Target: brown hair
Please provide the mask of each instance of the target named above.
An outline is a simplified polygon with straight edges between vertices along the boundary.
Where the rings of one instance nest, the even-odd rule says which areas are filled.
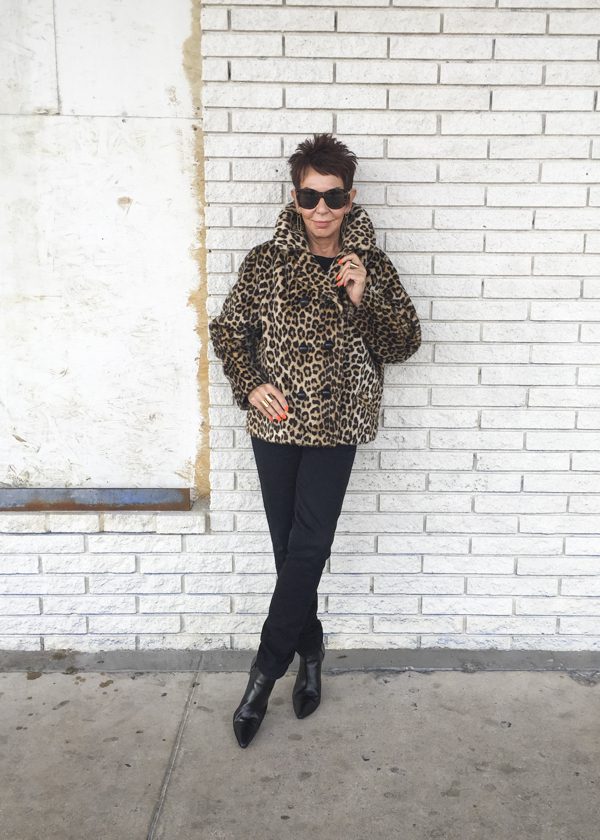
[[[357,157],[341,142],[328,133],[322,134],[313,134],[313,138],[302,141],[288,160],[291,176],[295,190],[299,189],[304,171],[310,166],[321,174],[332,174],[342,178],[346,190],[351,190],[357,163]]]

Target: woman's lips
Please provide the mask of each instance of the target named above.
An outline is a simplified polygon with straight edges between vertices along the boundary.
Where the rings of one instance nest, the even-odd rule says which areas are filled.
[[[315,221],[314,224],[318,227],[325,227],[329,225],[330,223],[330,221],[326,221],[318,222],[320,221]]]

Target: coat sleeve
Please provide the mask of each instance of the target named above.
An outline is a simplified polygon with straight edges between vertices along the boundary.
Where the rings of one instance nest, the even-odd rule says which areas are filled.
[[[251,407],[247,397],[252,390],[266,381],[256,362],[256,347],[262,331],[259,313],[259,306],[261,297],[258,278],[256,272],[257,254],[254,248],[247,254],[240,267],[237,279],[223,304],[220,314],[209,322],[208,328],[216,356],[222,361],[224,373],[229,381],[235,401],[241,410],[247,410]]]
[[[413,304],[401,282],[397,270],[387,255],[379,249],[371,255],[367,266],[367,280],[361,303],[357,307],[350,301],[349,320],[359,331],[372,354],[382,363],[397,363],[405,361],[417,351],[421,344],[421,329],[420,322]]]

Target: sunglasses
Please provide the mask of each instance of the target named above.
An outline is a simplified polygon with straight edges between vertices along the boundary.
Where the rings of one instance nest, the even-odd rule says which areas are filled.
[[[341,209],[346,205],[349,192],[339,187],[322,192],[307,188],[302,188],[296,191],[296,196],[299,206],[304,209],[314,209],[318,204],[322,196],[330,209]]]

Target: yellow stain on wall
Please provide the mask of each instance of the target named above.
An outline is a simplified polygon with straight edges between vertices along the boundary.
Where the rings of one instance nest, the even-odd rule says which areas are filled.
[[[207,299],[207,276],[205,210],[206,204],[204,158],[204,139],[202,123],[202,75],[201,52],[201,0],[191,0],[191,33],[183,45],[182,62],[190,87],[194,111],[200,121],[192,126],[195,136],[194,165],[192,176],[192,187],[197,199],[198,211],[198,225],[196,243],[191,249],[191,253],[198,266],[199,283],[197,289],[188,297],[188,304],[195,308],[197,317],[195,329],[200,339],[200,350],[197,376],[199,397],[201,410],[201,426],[198,432],[194,471],[195,499],[207,499],[210,492],[209,476],[210,458],[208,412],[209,408],[208,359],[207,351],[209,338],[206,303]]]

